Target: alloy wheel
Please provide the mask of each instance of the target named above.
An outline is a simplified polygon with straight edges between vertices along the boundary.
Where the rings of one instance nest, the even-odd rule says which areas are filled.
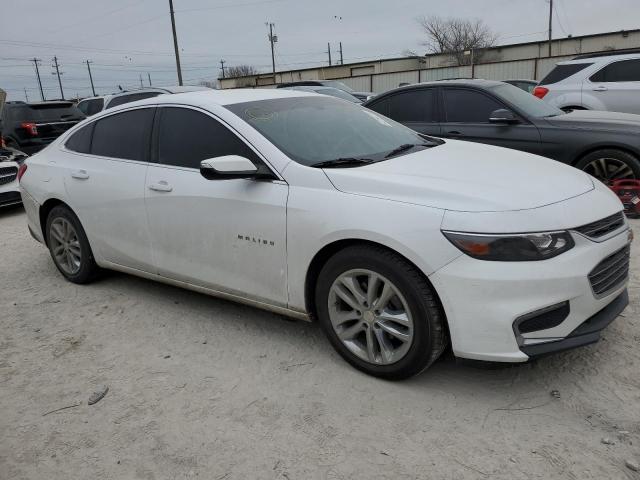
[[[344,271],[333,283],[329,292],[329,318],[336,334],[348,350],[364,361],[378,365],[387,365],[397,362],[405,356],[412,345],[414,334],[414,322],[407,302],[397,287],[389,280],[376,272],[365,269]]]
[[[82,252],[77,233],[73,225],[65,218],[58,217],[51,222],[50,231],[50,239],[51,249],[54,258],[59,267],[68,275],[75,275],[81,269]]]
[[[593,160],[586,165],[583,170],[602,181],[605,182],[621,179],[636,179],[635,175],[632,169],[625,161],[613,158],[604,157]]]

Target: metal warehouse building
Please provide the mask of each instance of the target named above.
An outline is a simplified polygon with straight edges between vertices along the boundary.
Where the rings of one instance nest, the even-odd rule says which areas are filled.
[[[532,79],[539,80],[545,76],[557,62],[568,60],[580,54],[640,48],[640,29],[572,37],[553,40],[551,46],[551,56],[549,56],[549,41],[542,41],[496,46],[482,52],[482,57],[476,65],[459,66],[451,55],[436,54],[421,56],[374,60],[356,63],[276,72],[275,77],[270,73],[251,76],[220,79],[220,88],[257,87],[268,87],[278,83],[302,80],[327,79],[339,80],[358,91],[370,91],[378,93],[397,87],[403,83],[411,83],[461,77],[501,80],[510,79]]]

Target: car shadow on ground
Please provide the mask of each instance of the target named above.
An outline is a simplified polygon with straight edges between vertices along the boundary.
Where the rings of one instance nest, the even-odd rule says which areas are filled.
[[[20,215],[26,213],[22,204],[18,204],[16,205],[12,205],[4,207],[0,207],[0,219],[8,218]]]

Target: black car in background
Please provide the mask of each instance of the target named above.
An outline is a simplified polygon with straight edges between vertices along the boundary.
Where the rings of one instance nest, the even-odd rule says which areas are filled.
[[[566,113],[512,85],[497,81],[477,80],[453,80],[417,84],[392,90],[378,96],[363,105],[421,133],[435,136],[490,144],[529,152],[551,158],[577,167],[604,181],[619,179],[640,179],[640,115],[598,111],[574,111]]]
[[[30,155],[37,152],[46,146],[67,130],[86,117],[71,101],[48,101],[34,103],[18,102],[7,102],[2,111],[2,135],[7,146],[24,152]]]

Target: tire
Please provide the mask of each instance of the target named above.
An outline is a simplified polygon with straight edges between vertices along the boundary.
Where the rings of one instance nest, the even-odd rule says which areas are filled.
[[[381,247],[363,245],[348,247],[332,256],[320,271],[317,281],[315,296],[316,314],[323,329],[331,344],[346,361],[356,368],[368,374],[390,380],[401,380],[418,374],[430,366],[442,353],[448,344],[446,321],[434,291],[421,272],[397,254]],[[367,298],[376,300],[357,304],[364,310],[358,310],[345,302],[338,292],[345,292],[346,284],[354,286],[366,297],[370,291],[377,292]],[[401,338],[412,338],[402,342],[388,332],[390,327],[401,333]],[[389,323],[384,319],[402,318],[403,323]],[[356,332],[350,340],[343,339],[352,332]],[[385,295],[387,283],[392,294]],[[378,305],[382,305],[383,310],[374,309]],[[351,293],[350,302],[357,297]],[[394,349],[382,348],[383,344]],[[389,300],[383,305],[383,297]],[[347,288],[347,294],[354,291]],[[369,344],[374,346],[370,351]],[[341,320],[348,317],[348,321]]]
[[[637,157],[624,151],[616,149],[602,149],[587,154],[576,163],[575,167],[594,176],[604,183],[618,179],[640,179],[640,162]],[[621,167],[622,171],[615,172]]]
[[[87,284],[97,276],[99,270],[84,230],[78,218],[68,207],[60,205],[53,208],[47,217],[46,226],[47,243],[53,262],[64,277],[71,282],[78,284]],[[67,224],[71,229],[64,228]]]

